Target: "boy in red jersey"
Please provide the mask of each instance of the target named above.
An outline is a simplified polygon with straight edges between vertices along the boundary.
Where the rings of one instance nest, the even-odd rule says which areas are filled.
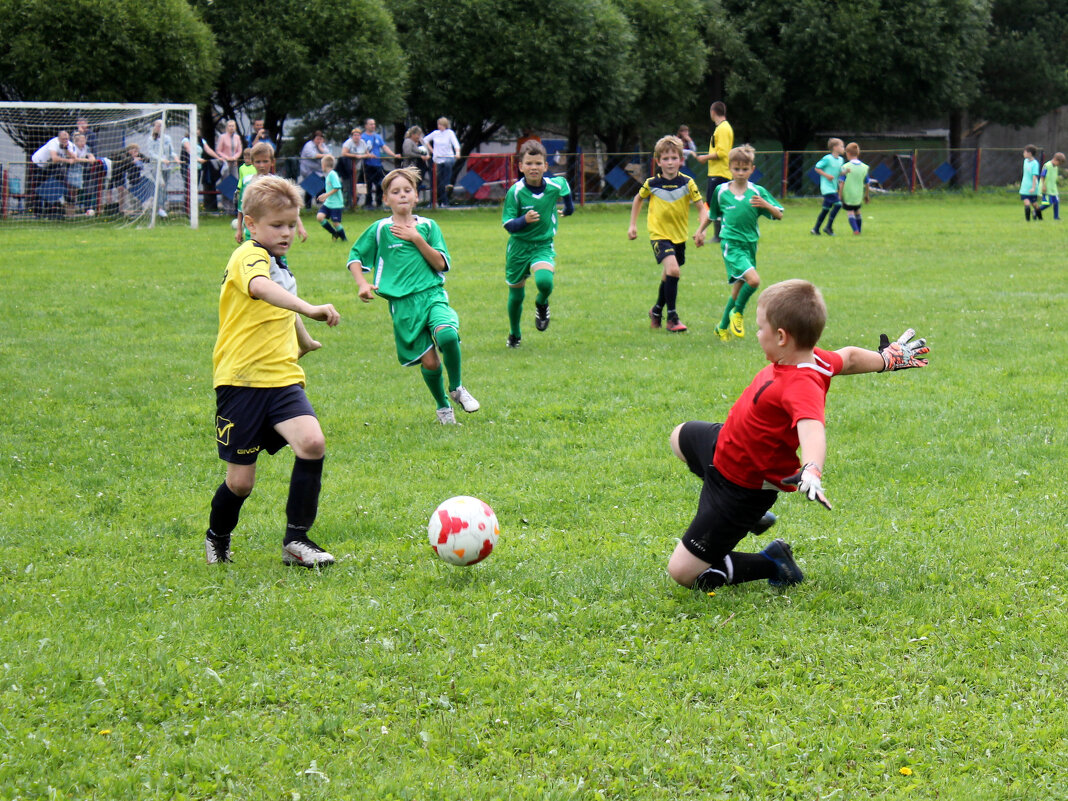
[[[827,448],[824,425],[825,398],[833,376],[898,370],[926,366],[928,360],[916,358],[928,352],[924,339],[909,341],[915,332],[910,329],[892,344],[884,334],[877,352],[850,346],[831,352],[815,347],[826,323],[826,308],[818,288],[806,281],[795,279],[773,285],[761,294],[757,309],[758,341],[771,364],[762,369],[732,407],[724,424],[693,421],[675,427],[670,438],[672,449],[703,482],[697,514],[669,560],[668,573],[681,585],[708,592],[723,585],[765,579],[774,586],[796,585],[804,579],[788,544],[778,538],[760,553],[736,552],[734,548],[750,531],[763,531],[775,521],[769,510],[780,491],[797,491],[831,509],[820,480]]]

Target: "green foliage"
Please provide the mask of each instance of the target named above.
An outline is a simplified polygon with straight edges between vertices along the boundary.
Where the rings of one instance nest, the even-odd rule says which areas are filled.
[[[1068,455],[1062,408],[1068,274],[1052,267],[1065,234],[1051,222],[1025,225],[1016,197],[877,199],[866,209],[864,236],[810,237],[818,202],[788,202],[783,222],[763,225],[759,256],[764,284],[799,275],[817,281],[831,310],[824,346],[868,345],[911,324],[932,343],[931,367],[894,374],[836,378],[828,398],[829,454],[825,479],[833,513],[791,495],[779,498],[777,535],[790,540],[809,580],[783,594],[760,582],[700,596],[672,585],[663,565],[696,506],[699,484],[666,446],[671,427],[686,419],[720,419],[765,360],[753,336],[723,344],[711,334],[727,292],[718,250],[690,248],[679,294],[687,335],[649,331],[646,315],[660,275],[645,241],[626,241],[627,207],[584,208],[561,222],[551,328],[534,332],[529,292],[520,351],[505,349],[504,236],[496,210],[438,214],[454,259],[447,285],[463,331],[465,381],[484,406],[451,430],[440,427],[417,371],[397,366],[385,303],[360,304],[344,265],[347,253],[317,228],[290,256],[305,298],[336,303],[343,321],[335,330],[308,323],[325,347],[302,360],[329,447],[320,515],[313,533],[340,561],[321,575],[281,567],[279,549],[291,453],[264,457],[234,540],[236,565],[208,571],[201,552],[210,496],[224,474],[214,452],[211,368],[220,273],[233,244],[227,219],[207,219],[200,230],[7,229],[3,345],[0,565],[0,795],[7,799],[614,799],[1027,799],[1063,797],[1068,726],[1063,506]],[[499,549],[477,568],[453,569],[435,560],[426,542],[425,520],[443,497],[469,492],[492,503],[503,525]],[[346,214],[350,236],[376,218]]]
[[[212,101],[227,118],[243,108],[261,115],[276,138],[286,117],[308,116],[308,127],[337,128],[344,139],[353,121],[367,115],[388,119],[402,113],[407,79],[406,62],[391,17],[382,0],[324,0],[310,4],[301,0],[282,0],[265,5],[255,0],[196,0],[195,5],[214,32],[223,58]]]
[[[5,101],[127,102],[200,102],[208,93],[217,71],[218,52],[210,30],[183,0],[68,0],[61,4],[39,0],[0,0],[0,94]]]

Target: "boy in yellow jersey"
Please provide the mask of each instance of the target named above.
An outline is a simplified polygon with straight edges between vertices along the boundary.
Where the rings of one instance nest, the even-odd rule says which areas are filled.
[[[633,201],[627,237],[632,240],[637,238],[637,220],[644,198],[650,198],[648,225],[653,252],[658,264],[663,267],[657,300],[649,312],[651,328],[661,328],[663,315],[667,315],[666,330],[673,333],[685,332],[688,328],[679,320],[676,305],[680,268],[685,262],[685,248],[689,227],[689,206],[691,202],[698,205],[700,230],[694,237],[697,248],[704,244],[704,229],[707,225],[707,209],[693,179],[681,173],[684,145],[678,137],[669,135],[662,138],[655,144],[654,155],[659,173],[645,181]]]
[[[708,180],[706,190],[706,202],[710,202],[717,186],[732,180],[732,175],[729,167],[728,156],[733,147],[734,137],[733,129],[726,118],[726,107],[722,101],[715,101],[710,108],[710,115],[714,128],[708,153],[697,156],[698,161],[707,165]],[[714,217],[714,242],[720,242],[722,220],[718,217]]]
[[[226,477],[213,499],[204,549],[208,565],[231,561],[230,536],[237,523],[242,505],[254,487],[257,455],[263,450],[273,454],[289,443],[295,455],[286,510],[287,522],[282,551],[283,563],[314,567],[332,564],[333,557],[307,537],[317,513],[325,446],[322,429],[304,392],[305,374],[297,362],[299,351],[294,320],[297,313],[335,327],[340,318],[332,304],[311,305],[275,282],[271,272],[292,244],[303,199],[295,184],[273,175],[260,177],[244,194],[244,219],[252,238],[234,250],[224,273],[219,302],[219,331],[213,354],[214,382],[217,400],[216,431],[219,457],[227,463]]]

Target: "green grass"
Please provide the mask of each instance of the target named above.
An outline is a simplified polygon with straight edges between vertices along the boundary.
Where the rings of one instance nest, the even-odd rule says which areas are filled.
[[[1063,410],[1068,223],[1024,224],[1017,202],[991,198],[875,199],[862,236],[810,237],[815,202],[788,203],[784,222],[764,224],[759,266],[765,284],[800,275],[821,286],[831,311],[823,346],[868,345],[913,325],[933,346],[929,370],[837,378],[829,396],[826,486],[834,511],[785,495],[775,534],[791,541],[809,580],[784,594],[758,582],[701,596],[674,586],[663,568],[695,508],[699,484],[666,446],[671,427],[688,419],[720,420],[764,360],[753,336],[723,345],[712,335],[726,293],[718,250],[690,248],[679,298],[688,335],[649,331],[646,316],[659,276],[646,241],[625,240],[627,207],[581,209],[562,223],[551,329],[534,332],[532,292],[525,311],[523,349],[505,349],[504,238],[496,211],[439,214],[455,265],[447,286],[462,323],[465,382],[484,407],[456,428],[441,428],[418,372],[397,365],[384,302],[359,303],[342,249],[317,228],[290,256],[305,298],[339,307],[341,327],[308,323],[325,347],[303,360],[329,449],[316,537],[340,562],[322,575],[282,567],[279,552],[291,454],[264,459],[234,539],[236,565],[208,571],[201,553],[209,501],[224,472],[214,450],[211,366],[219,280],[233,241],[225,220],[207,220],[200,230],[5,229],[6,283],[0,314],[2,527],[0,540],[0,799],[795,799],[839,798],[1040,799],[1061,797],[1068,781],[1064,489],[1068,467]],[[425,521],[440,499],[471,493],[493,505],[503,528],[497,551],[478,567],[458,570],[436,560],[426,542]],[[345,225],[356,234],[373,218],[350,214]]]

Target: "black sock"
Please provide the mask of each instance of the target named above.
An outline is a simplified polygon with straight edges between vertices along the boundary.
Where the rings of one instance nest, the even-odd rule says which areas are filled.
[[[308,540],[307,532],[316,520],[324,459],[303,459],[296,456],[291,476],[290,489],[286,508],[287,522],[284,544],[297,540]]]
[[[658,287],[658,294],[656,303],[653,310],[660,310],[663,308],[665,301],[665,281],[663,278]]]
[[[325,219],[319,223],[324,229],[328,231],[331,235],[335,237],[338,235],[337,232],[328,220]]]
[[[224,481],[217,490],[212,500],[207,536],[218,541],[228,543],[232,532],[236,526],[239,518],[240,510],[247,496],[241,497],[232,492]]]
[[[1025,219],[1028,221],[1032,220],[1031,219],[1031,208],[1029,205],[1025,205],[1024,209],[1025,211]]]
[[[733,575],[732,584],[738,584],[761,579],[771,579],[777,577],[777,569],[774,562],[759,553],[732,552],[729,556],[733,565]]]
[[[819,214],[813,230],[819,231],[820,228],[829,211],[830,210],[826,208],[822,208]]]
[[[664,295],[664,303],[669,318],[677,318],[676,307],[679,277],[667,276],[662,284]]]

